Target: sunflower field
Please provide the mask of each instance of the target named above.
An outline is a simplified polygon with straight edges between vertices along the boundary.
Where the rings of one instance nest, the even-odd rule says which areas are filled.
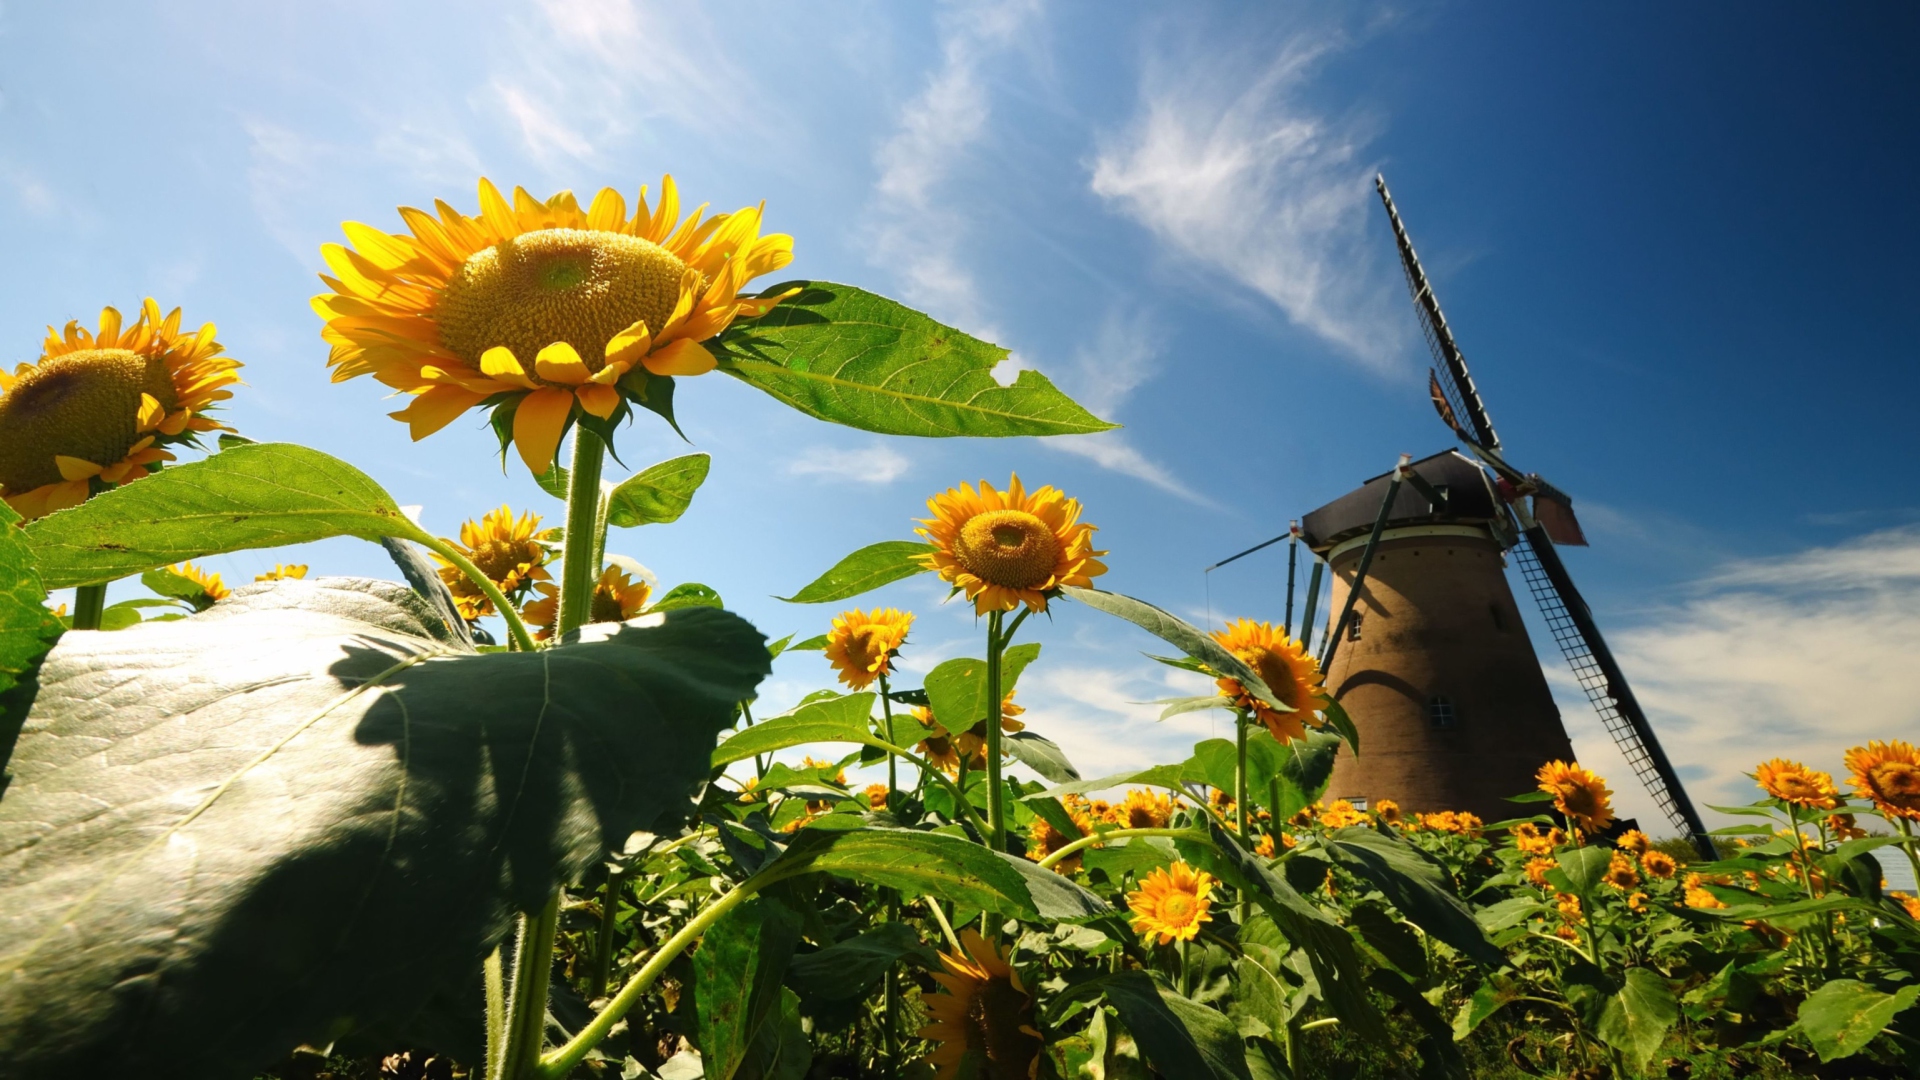
[[[1007,353],[861,288],[816,280],[755,284],[790,263],[792,238],[763,231],[762,211],[685,212],[670,178],[653,201],[479,188],[478,211],[400,209],[397,233],[349,222],[313,301],[336,381],[368,376],[409,398],[395,415],[421,440],[475,409],[564,512],[480,511],[453,539],[428,534],[364,471],[313,449],[241,436],[218,419],[242,365],[157,302],[49,332],[40,357],[0,381],[0,1076],[755,1080],[875,1077],[962,1079],[1920,1076],[1920,900],[1885,889],[1878,848],[1919,868],[1920,750],[1899,739],[1849,749],[1846,782],[1782,759],[1756,765],[1757,798],[1716,834],[1717,858],[1624,827],[1603,779],[1573,762],[1548,762],[1508,820],[1324,800],[1336,752],[1364,753],[1363,738],[1287,628],[1241,620],[1213,633],[1096,583],[1108,568],[1081,502],[1050,486],[958,482],[787,597],[820,633],[770,642],[702,582],[662,587],[608,547],[617,531],[678,520],[707,476],[709,457],[691,453],[612,480],[604,464],[624,423],[674,423],[676,387],[717,370],[818,419],[890,436],[1078,435],[1111,428],[1030,368],[1005,385],[990,374]],[[1214,693],[1164,702],[1166,714],[1222,709],[1235,737],[1198,742],[1184,761],[1086,779],[1016,702],[1059,608],[1130,623],[1158,661],[1211,679]],[[880,585],[935,574],[976,614],[980,648],[909,683],[895,663],[913,639],[913,612],[845,606]],[[344,536],[384,545],[400,581],[330,577],[288,564],[234,589],[192,560]],[[774,657],[817,649],[834,679],[778,715],[755,710]],[[105,585],[126,578],[153,595],[106,605]]]

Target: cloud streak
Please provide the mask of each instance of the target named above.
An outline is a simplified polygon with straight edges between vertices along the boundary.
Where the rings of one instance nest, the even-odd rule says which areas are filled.
[[[1149,60],[1139,107],[1124,131],[1106,141],[1091,165],[1090,186],[1113,210],[1143,226],[1177,257],[1217,273],[1272,303],[1292,322],[1329,342],[1366,367],[1391,371],[1403,347],[1405,318],[1385,318],[1393,283],[1377,272],[1364,227],[1372,207],[1371,166],[1362,160],[1366,134],[1356,122],[1334,120],[1301,103],[1302,90],[1320,61],[1345,43],[1332,33],[1299,32],[1269,61],[1219,54],[1216,40],[1169,49]]]
[[[1840,761],[1846,749],[1874,738],[1902,737],[1920,728],[1920,615],[1920,527],[1884,530],[1784,558],[1735,561],[1704,577],[1686,598],[1657,613],[1653,621],[1615,635],[1614,647],[1667,752],[1681,772],[1696,803],[1739,804],[1759,796],[1747,773],[1768,757],[1785,756],[1845,776]],[[1583,758],[1613,776],[1623,804],[1646,821],[1661,821],[1569,679],[1557,679],[1570,731]]]

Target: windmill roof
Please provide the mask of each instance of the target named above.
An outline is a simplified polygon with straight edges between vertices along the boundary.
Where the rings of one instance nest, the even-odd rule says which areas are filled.
[[[1397,493],[1388,518],[1388,527],[1439,523],[1483,524],[1493,521],[1502,511],[1479,464],[1456,451],[1448,450],[1411,463],[1410,467],[1431,485],[1444,490],[1448,497],[1446,512],[1437,512],[1427,497],[1411,484],[1403,484]],[[1371,531],[1392,476],[1392,471],[1368,479],[1361,487],[1311,512],[1302,519],[1303,537],[1315,551],[1324,551],[1345,540]]]

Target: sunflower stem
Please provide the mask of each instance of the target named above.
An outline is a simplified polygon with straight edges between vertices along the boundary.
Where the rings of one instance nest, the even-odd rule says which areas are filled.
[[[606,1037],[617,1023],[646,993],[674,959],[701,938],[708,929],[724,915],[762,889],[796,872],[794,867],[780,867],[741,883],[704,909],[663,944],[623,986],[611,1001],[563,1046],[539,1058],[527,1076],[536,1080],[557,1080],[564,1077]]]
[[[614,951],[613,940],[616,929],[617,910],[629,870],[625,866],[609,873],[604,889],[599,933],[595,942],[594,966],[587,1001],[593,1001],[603,996],[610,978]]]
[[[929,896],[925,898],[928,907],[952,948],[954,955],[964,957],[966,954],[948,918],[937,897]]]
[[[483,981],[485,1002],[487,1075],[496,1077],[504,1042],[507,1017],[504,984],[504,967],[501,948],[497,945],[483,963]]]
[[[599,569],[595,557],[601,499],[600,484],[606,444],[583,425],[576,425],[569,487],[560,597],[554,639],[559,639],[589,621],[595,580]]]
[[[880,735],[883,740],[891,744],[893,737],[892,731],[889,687],[885,667],[879,674],[880,696],[883,715],[883,729]],[[889,752],[887,760],[888,770],[888,809],[897,810],[895,803],[898,791],[897,772],[897,756]]]
[[[104,609],[108,583],[77,586],[71,625],[74,630],[97,630],[100,625]]]
[[[455,566],[487,596],[507,624],[510,636],[519,651],[534,651],[536,645],[519,614],[494,582],[453,545],[420,530],[408,538],[427,547]]]
[[[1917,893],[1920,893],[1920,854],[1916,854],[1915,845],[1912,841],[1914,835],[1910,823],[1904,818],[1894,818],[1895,822],[1900,833],[1907,841],[1901,847],[1914,872]]]
[[[501,1080],[528,1080],[538,1074],[544,1038],[554,943],[560,904],[560,890],[555,888],[539,914],[522,916],[509,1009],[497,1076]]]
[[[1249,831],[1247,766],[1249,713],[1245,710],[1236,710],[1236,749],[1235,790],[1234,794],[1238,831],[1242,843],[1252,845],[1252,839]],[[1238,898],[1237,913],[1238,922],[1243,926],[1247,923],[1249,915],[1249,899],[1242,889]]]
[[[1211,841],[1209,834],[1203,830],[1160,828],[1141,828],[1137,829],[1115,829],[1084,836],[1061,847],[1048,855],[1036,864],[1042,869],[1050,869],[1066,858],[1086,848],[1108,840],[1136,837],[1165,837],[1203,842]]]
[[[1005,646],[999,635],[1005,613],[995,610],[989,614],[988,627],[986,747],[988,786],[988,825],[991,846],[996,852],[1005,850],[1004,811],[1002,793],[1001,735],[1002,693],[1000,688],[1002,651]]]

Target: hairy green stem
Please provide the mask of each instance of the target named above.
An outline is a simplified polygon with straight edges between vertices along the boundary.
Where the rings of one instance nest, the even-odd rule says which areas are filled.
[[[495,583],[454,546],[421,530],[409,538],[427,547],[458,568],[488,597],[507,624],[510,636],[521,651],[533,651],[536,646],[522,619]]]
[[[929,896],[925,900],[936,921],[939,925],[952,948],[955,956],[964,956],[965,952],[948,918],[937,897]]]
[[[76,587],[75,603],[71,619],[72,630],[97,630],[100,626],[105,605],[105,600],[108,583],[93,584]]]
[[[1236,819],[1241,842],[1251,847],[1253,843],[1249,830],[1247,770],[1247,758],[1248,728],[1250,717],[1246,710],[1236,710],[1236,752],[1235,787]],[[1243,889],[1237,903],[1237,919],[1243,927],[1249,919],[1249,900]]]
[[[543,1080],[560,1080],[609,1034],[618,1021],[643,997],[671,962],[695,942],[721,917],[762,889],[804,868],[783,868],[778,872],[754,877],[738,885],[705,908],[656,950],[606,1006],[566,1044],[540,1058],[534,1075]]]
[[[544,1038],[554,943],[560,903],[560,890],[555,888],[540,914],[522,917],[504,1042],[496,1075],[502,1080],[526,1080],[537,1075]]]
[[[891,743],[893,737],[891,719],[889,688],[885,666],[879,674],[880,696],[883,714],[883,730],[880,735],[884,741]],[[889,809],[897,809],[893,804],[898,792],[896,755],[889,753],[887,761],[888,769],[888,801]],[[887,663],[891,662],[890,654]]]
[[[600,481],[606,444],[584,426],[577,425],[574,434],[574,450],[570,473],[561,585],[555,639],[559,639],[589,621],[595,580],[600,568],[595,558],[601,498]]]
[[[986,747],[986,762],[989,790],[988,812],[989,846],[997,852],[1006,850],[1001,752],[1002,748],[1001,718],[1003,711],[1001,683],[1001,659],[1005,643],[1000,634],[1004,613],[1000,611],[989,612],[988,625]]]
[[[496,946],[483,963],[483,980],[485,1000],[487,1075],[493,1076],[498,1067],[505,1039],[506,1019],[503,961],[500,947]]]
[[[1207,842],[1210,838],[1206,831],[1166,828],[1141,828],[1137,829],[1114,829],[1095,833],[1066,844],[1039,861],[1038,867],[1049,870],[1065,858],[1090,846],[1110,840],[1134,837],[1167,837]]]
[[[587,1001],[593,1001],[603,996],[610,978],[614,951],[613,944],[619,902],[630,869],[623,865],[620,869],[610,872],[604,888],[600,926],[595,945],[594,964]]]

